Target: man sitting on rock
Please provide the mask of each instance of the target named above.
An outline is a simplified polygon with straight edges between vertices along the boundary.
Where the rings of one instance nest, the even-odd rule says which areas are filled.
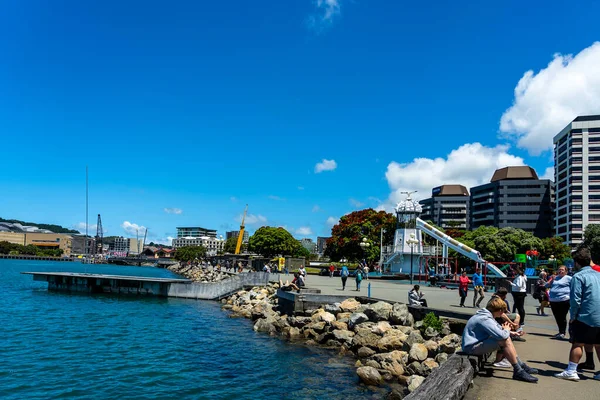
[[[462,338],[462,349],[466,354],[475,355],[484,355],[496,351],[502,351],[505,358],[509,361],[513,368],[513,379],[527,382],[536,383],[538,379],[530,375],[539,372],[535,369],[530,367],[519,359],[515,348],[511,339],[511,335],[520,335],[516,332],[511,332],[511,326],[506,322],[502,326],[494,319],[500,317],[507,311],[506,304],[501,298],[494,298],[488,303],[486,308],[478,310],[476,314],[470,318],[464,330]]]
[[[297,285],[292,282],[291,284],[288,279],[284,285],[281,279],[279,279],[279,286],[282,291],[290,291],[295,290],[299,291],[300,289]]]

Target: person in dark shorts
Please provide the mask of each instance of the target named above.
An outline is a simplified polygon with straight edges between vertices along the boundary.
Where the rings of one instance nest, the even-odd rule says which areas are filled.
[[[570,336],[572,344],[569,357],[569,363],[567,369],[555,375],[555,377],[567,380],[577,381],[580,379],[577,372],[577,366],[583,355],[584,345],[593,345],[600,359],[600,274],[591,268],[592,264],[590,249],[581,245],[573,254],[576,272],[571,281],[570,288]],[[600,380],[600,372],[594,376],[594,380]]]
[[[283,291],[290,291],[295,290],[299,291],[300,289],[298,286],[293,283],[291,283],[288,281],[286,281],[285,286],[283,283],[281,279],[279,281],[280,289]]]

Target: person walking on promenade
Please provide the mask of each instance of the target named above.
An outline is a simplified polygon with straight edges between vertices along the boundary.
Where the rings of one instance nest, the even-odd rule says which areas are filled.
[[[473,308],[479,308],[480,304],[484,298],[484,287],[483,278],[481,274],[481,270],[478,266],[475,272],[472,277],[473,287],[474,287]],[[477,299],[479,295],[479,301]]]
[[[459,279],[459,295],[461,300],[460,301],[460,307],[465,307],[464,303],[468,293],[468,286],[471,281],[468,277],[465,270],[464,269]]]
[[[465,327],[462,338],[462,348],[464,353],[475,355],[484,355],[496,351],[501,352],[513,368],[513,379],[526,382],[535,383],[539,380],[531,375],[539,373],[536,369],[530,367],[519,359],[518,355],[511,339],[511,335],[515,337],[520,335],[520,333],[511,331],[510,324],[506,323],[501,326],[494,318],[500,318],[507,310],[506,303],[499,298],[493,298],[488,303],[486,308],[478,310],[475,315],[470,318]]]
[[[367,280],[369,280],[369,268],[367,263],[366,265],[366,261],[363,269],[364,274],[364,278]]]
[[[570,285],[572,277],[568,275],[566,266],[562,265],[558,268],[558,275],[549,281],[546,286],[550,287],[550,295],[549,293],[550,306],[558,328],[558,334],[553,337],[557,339],[565,339],[566,335],[567,321],[566,317],[569,311],[570,305]]]
[[[329,268],[330,276],[330,278],[333,278],[334,276],[335,267],[332,263]]]
[[[356,291],[360,291],[360,288],[363,277],[363,273],[359,267],[356,271],[355,279],[356,281]]]
[[[514,302],[514,306],[518,312],[520,316],[520,321],[521,325],[525,325],[525,314],[524,305],[526,294],[526,290],[527,278],[524,273],[521,269],[517,269],[517,277],[510,283],[512,287],[512,294]]]
[[[298,286],[304,287],[306,284],[306,278],[307,274],[305,269],[303,265],[300,265],[298,272],[299,276],[299,281],[300,285]]]
[[[345,265],[343,266],[342,266],[340,274],[342,283],[342,290],[345,290],[347,280],[349,275],[349,271],[347,266]]]
[[[569,356],[569,363],[566,370],[554,376],[558,378],[576,381],[580,379],[577,373],[577,366],[583,355],[584,345],[594,345],[597,354],[600,359],[600,273],[592,269],[591,251],[586,247],[581,246],[574,252],[573,257],[576,272],[572,278],[570,286],[570,329],[572,345]],[[593,359],[593,354],[586,354],[586,363]],[[594,376],[594,380],[600,380],[600,372]]]

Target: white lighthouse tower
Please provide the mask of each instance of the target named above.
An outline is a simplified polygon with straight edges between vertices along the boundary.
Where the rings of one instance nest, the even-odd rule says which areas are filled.
[[[406,199],[398,203],[395,209],[397,220],[397,226],[394,239],[393,253],[385,262],[387,269],[392,273],[400,273],[412,275],[417,274],[419,270],[419,263],[420,259],[423,254],[423,245],[421,232],[417,227],[417,218],[422,211],[421,205],[410,197],[414,192],[402,192],[407,195]]]

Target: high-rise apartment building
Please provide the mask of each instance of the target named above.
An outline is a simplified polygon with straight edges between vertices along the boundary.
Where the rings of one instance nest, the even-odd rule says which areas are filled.
[[[526,166],[518,166],[516,167],[506,167],[495,171],[490,183],[471,188],[470,207],[470,229],[475,229],[481,226],[494,226],[500,228],[509,227],[520,228],[542,238],[553,236],[553,186],[551,181],[546,179],[540,179],[533,168]]]
[[[217,230],[206,229],[201,227],[177,227],[177,238],[185,238],[189,237],[193,238],[202,237],[208,237],[217,238]]]
[[[317,237],[317,254],[321,256],[323,256],[326,248],[326,242],[329,237]]]
[[[459,185],[443,185],[432,189],[432,193],[430,198],[419,201],[423,210],[420,218],[426,221],[431,221],[435,224],[445,229],[450,228],[465,229],[469,229],[469,193],[466,187]]]
[[[591,223],[600,223],[600,115],[592,115],[590,116],[578,116],[554,137],[554,173],[556,193],[555,208],[555,229],[556,235],[561,237],[565,243],[574,247],[582,241],[584,228]]]

